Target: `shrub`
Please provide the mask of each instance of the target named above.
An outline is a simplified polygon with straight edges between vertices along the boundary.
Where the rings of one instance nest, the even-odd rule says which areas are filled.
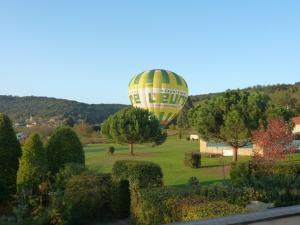
[[[171,223],[179,221],[187,221],[222,216],[244,212],[244,208],[227,202],[223,200],[211,200],[205,197],[197,195],[189,190],[178,190],[168,187],[163,188],[143,189],[140,194],[140,201],[139,210],[136,219],[136,224],[151,225]]]
[[[185,166],[188,166],[192,168],[199,168],[201,165],[201,154],[196,152],[187,152],[186,151],[185,156],[184,162]]]
[[[24,194],[37,194],[38,190],[38,185],[46,179],[48,170],[47,163],[46,153],[41,140],[38,134],[32,134],[26,141],[22,153],[22,157],[21,157],[19,169],[17,175],[17,184],[18,190]]]
[[[20,144],[17,139],[10,120],[6,115],[0,113],[0,203],[8,199],[11,195],[15,193],[16,189],[16,181],[17,173],[19,165],[19,159],[21,156],[21,149]]]
[[[253,194],[256,199],[262,201],[275,203],[275,206],[284,206],[296,204],[300,204],[300,165],[295,164],[288,162],[281,162],[276,164],[272,161],[269,161],[262,158],[259,162],[256,158],[255,162],[245,163],[232,164],[231,175],[232,181],[236,184],[245,189],[246,188],[254,190],[252,194]]]
[[[123,218],[128,216],[129,211],[128,207],[131,206],[131,214],[134,219],[136,214],[139,209],[139,193],[141,189],[146,188],[159,187],[163,185],[163,175],[160,166],[151,162],[137,161],[124,161],[116,161],[112,169],[113,187],[113,198],[112,202],[115,215],[119,218]]]
[[[72,129],[68,128],[58,128],[55,132],[51,137],[47,145],[46,151],[47,155],[48,163],[49,168],[52,173],[53,174],[57,173],[66,163],[78,163],[85,164],[85,159],[82,145],[79,139],[76,134]]]
[[[193,176],[188,179],[188,184],[194,186],[198,186],[200,183],[197,177]]]
[[[97,218],[102,219],[111,215],[110,203],[111,201],[110,197],[111,195],[111,176],[103,174],[101,175],[78,175],[71,177],[66,186],[65,193],[65,201],[68,206],[68,210],[70,215],[69,222],[71,224],[84,224],[84,222],[89,222]]]
[[[233,162],[235,163],[231,163],[230,176],[231,179],[234,183],[239,184],[248,184],[250,180],[251,173],[250,168],[250,166],[248,162],[241,163],[237,163]]]
[[[188,135],[186,138],[187,141],[190,141],[190,137]]]
[[[197,195],[199,195],[207,198],[211,200],[223,200],[228,202],[232,204],[236,204],[241,206],[245,206],[246,205],[252,200],[257,200],[258,198],[258,194],[253,188],[249,187],[234,186],[230,184],[226,185],[225,185],[221,183],[214,183],[214,184],[202,186],[197,190],[196,191]]]
[[[75,175],[79,175],[84,173],[88,173],[86,170],[84,165],[83,164],[71,163],[67,163],[69,164],[65,164],[65,165],[55,176],[55,180],[53,186],[54,190],[57,191],[64,191],[67,183],[71,177]]]
[[[107,151],[109,154],[113,155],[115,151],[115,148],[112,146],[110,146]]]

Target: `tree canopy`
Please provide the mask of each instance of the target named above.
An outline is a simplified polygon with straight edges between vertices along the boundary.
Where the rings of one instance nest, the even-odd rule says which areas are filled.
[[[50,138],[47,144],[46,151],[48,164],[50,171],[54,174],[58,172],[66,163],[78,163],[85,164],[85,158],[82,145],[78,137],[74,131],[70,128],[65,127],[63,128],[58,128],[53,134]]]
[[[19,169],[17,175],[17,186],[19,191],[25,191],[29,194],[36,192],[39,184],[46,179],[47,173],[48,171],[46,153],[43,144],[38,134],[33,134],[27,138],[22,151],[22,156],[20,162]]]
[[[190,112],[190,121],[197,129],[202,139],[209,140],[223,141],[233,147],[233,160],[236,161],[238,148],[242,147],[251,141],[251,132],[262,126],[266,127],[269,116],[284,116],[288,117],[289,114],[282,108],[273,106],[267,96],[257,92],[253,92],[236,90],[234,91],[227,91],[223,94],[203,102]]]
[[[125,143],[129,144],[130,154],[133,155],[133,144],[138,143],[143,143],[148,142],[153,143],[158,145],[164,142],[166,138],[166,134],[162,132],[160,124],[157,118],[147,110],[138,108],[126,108],[121,110],[115,114],[109,117],[102,125],[101,130],[104,135],[111,140],[115,142],[123,144]]]

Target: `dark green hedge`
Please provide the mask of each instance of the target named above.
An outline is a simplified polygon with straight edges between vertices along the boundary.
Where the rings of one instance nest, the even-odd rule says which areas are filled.
[[[68,222],[71,224],[85,224],[97,218],[102,219],[111,216],[111,174],[90,174],[88,175],[76,175],[70,178],[66,186],[65,193],[65,202],[67,205],[68,215],[70,215]]]
[[[200,168],[201,164],[201,154],[197,152],[186,152],[185,155],[184,162],[185,166],[187,166],[193,168]]]
[[[286,206],[291,205],[300,204],[300,165],[291,162],[267,163],[255,164],[254,166],[251,161],[246,163],[242,163],[232,164],[231,171],[231,180],[237,185],[241,187],[247,187],[251,188],[255,191],[256,199],[265,202],[271,202],[275,204],[275,206]]]
[[[213,200],[207,197],[199,195],[197,193],[190,190],[178,190],[168,187],[162,188],[144,189],[140,191],[139,200],[139,206],[136,210],[136,224],[145,225],[152,225],[170,223],[181,221],[188,221],[223,216],[245,212],[244,207],[229,203],[224,200]]]
[[[113,209],[115,213],[116,217],[121,218],[127,217],[131,211],[131,217],[135,218],[134,211],[135,213],[135,209],[139,207],[139,194],[140,190],[146,188],[161,187],[163,184],[163,175],[160,166],[156,164],[151,162],[139,161],[128,161],[124,160],[115,162],[112,170],[113,188],[112,201]],[[130,205],[131,210],[127,209]]]

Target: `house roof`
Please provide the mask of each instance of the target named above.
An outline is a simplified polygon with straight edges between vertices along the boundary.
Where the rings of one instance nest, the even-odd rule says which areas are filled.
[[[293,121],[296,125],[300,125],[300,116],[296,116],[298,117],[295,117],[292,119]]]

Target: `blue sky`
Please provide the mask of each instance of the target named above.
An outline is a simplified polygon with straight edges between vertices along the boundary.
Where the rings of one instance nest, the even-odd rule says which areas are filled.
[[[192,95],[203,93],[222,91],[231,88],[241,88],[259,84],[293,83],[300,80],[300,1],[253,0],[245,1],[182,0],[118,1],[111,0],[103,1],[67,1],[57,0],[39,1],[0,1],[0,94],[46,96],[70,99],[90,103],[129,103],[127,96],[127,84],[132,76],[144,70],[159,68],[171,70],[183,76],[188,84]]]

